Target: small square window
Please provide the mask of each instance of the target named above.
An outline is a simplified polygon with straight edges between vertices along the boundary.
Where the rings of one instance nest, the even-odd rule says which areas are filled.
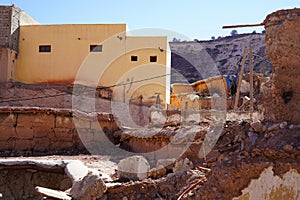
[[[90,45],[90,52],[102,52],[102,45]]]
[[[39,52],[51,52],[51,45],[40,45],[39,48]]]
[[[131,61],[138,61],[138,56],[131,56]]]
[[[157,56],[150,56],[150,62],[157,62]]]

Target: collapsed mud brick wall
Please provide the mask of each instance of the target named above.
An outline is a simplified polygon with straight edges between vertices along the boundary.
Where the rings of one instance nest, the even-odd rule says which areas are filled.
[[[97,115],[94,117],[74,114],[74,111],[67,109],[44,109],[25,107],[0,107],[0,154],[3,156],[32,155],[38,155],[68,153],[78,153],[87,151],[81,140],[84,140],[85,145],[94,142],[100,141],[104,138],[99,134],[98,134],[100,126],[106,134],[109,134],[118,128],[115,123],[111,114],[105,113],[93,113]],[[75,128],[75,120],[80,125]],[[78,132],[82,133],[79,136]]]
[[[273,65],[273,75],[272,79],[271,92],[267,92],[265,96],[265,118],[268,120],[277,122],[282,121],[287,121],[293,123],[300,123],[300,114],[299,116],[300,108],[300,64],[300,8],[294,8],[296,9],[282,10],[274,12],[267,16],[264,22],[266,31],[266,53]]]
[[[41,185],[45,187],[53,188],[59,190],[65,190],[71,187],[71,182],[67,176],[65,175],[63,170],[56,170],[36,168],[31,166],[0,166],[0,189],[3,199],[42,199],[35,191],[34,187],[37,185]]]

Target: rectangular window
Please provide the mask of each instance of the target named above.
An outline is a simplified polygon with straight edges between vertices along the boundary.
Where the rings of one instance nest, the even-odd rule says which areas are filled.
[[[150,56],[150,62],[157,62],[157,56]]]
[[[131,61],[138,61],[138,56],[131,56]]]
[[[40,45],[39,48],[39,52],[51,52],[51,45]]]
[[[102,52],[102,45],[90,45],[90,52]]]

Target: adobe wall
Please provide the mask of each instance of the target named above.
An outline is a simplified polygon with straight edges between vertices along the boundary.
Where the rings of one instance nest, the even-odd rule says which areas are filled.
[[[85,145],[94,142],[100,142],[105,139],[99,137],[97,127],[98,129],[98,123],[107,134],[109,134],[118,129],[111,115],[106,113],[97,113],[96,120],[95,117],[83,116],[77,117],[72,110],[68,109],[63,110],[30,108],[16,108],[2,107],[0,110],[0,156],[34,155],[65,154],[63,153],[74,154],[86,152],[86,150],[82,142],[83,138]],[[74,123],[75,119],[80,126],[76,128]],[[80,131],[81,135],[78,135],[78,130]]]
[[[0,81],[6,81],[7,79],[8,70],[9,56],[9,49],[0,47]],[[1,33],[0,36],[1,38]]]
[[[264,106],[265,108],[265,119],[276,122],[285,121],[292,123],[300,123],[300,86],[299,88],[300,80],[300,25],[300,8],[294,8],[296,9],[282,10],[274,12],[267,16],[264,22],[266,31],[266,53],[273,66],[272,84],[270,86],[270,91],[265,92]]]
[[[0,190],[3,199],[31,199],[37,200],[42,198],[36,193],[34,187],[38,185],[64,191],[70,188],[72,184],[68,177],[62,172],[49,169],[44,171],[39,168],[35,168],[28,166],[11,166],[5,167],[7,166],[0,166]]]

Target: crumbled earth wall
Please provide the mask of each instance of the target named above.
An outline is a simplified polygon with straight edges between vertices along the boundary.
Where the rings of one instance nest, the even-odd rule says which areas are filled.
[[[34,189],[36,185],[42,186],[64,191],[72,186],[70,179],[65,175],[63,170],[59,171],[60,170],[49,170],[43,171],[37,168],[36,169],[28,166],[19,166],[13,167],[15,166],[6,167],[0,166],[0,193],[2,194],[2,198],[9,200],[28,199],[37,200],[42,198],[36,193]]]
[[[286,199],[298,199],[300,195],[299,189],[297,186],[300,181],[300,174],[295,169],[291,169],[286,173],[279,176],[274,174],[273,167],[269,167],[263,171],[258,179],[252,179],[251,184],[247,188],[243,190],[243,195],[237,198],[232,199],[235,200],[242,200],[247,198],[250,199],[265,199],[265,198],[274,200],[279,199],[277,200]]]
[[[159,179],[155,180],[147,179],[143,181],[135,182],[129,182],[121,184],[117,184],[113,185],[107,187],[107,191],[102,199],[128,199],[126,200],[133,199],[131,200],[145,199],[149,200],[156,199],[174,199],[179,196],[183,188],[187,185],[201,177],[200,175],[201,173],[197,170],[192,171],[187,171],[183,173],[171,173],[166,177]]]
[[[0,82],[0,106],[22,107],[59,108],[72,108],[72,98],[74,86],[73,84],[27,84],[16,82]],[[110,105],[110,101],[106,100],[112,98],[112,91],[109,89],[99,89],[78,85],[76,85],[76,92],[83,97],[88,97],[92,96],[96,99],[91,99],[90,102],[94,101],[96,111],[109,112]],[[85,99],[87,103],[89,103],[89,99]]]
[[[107,186],[107,191],[102,199],[177,199],[183,191],[204,177],[196,171],[203,166],[212,170],[205,174],[207,181],[198,185],[185,195],[181,199],[203,199],[207,200],[214,199],[230,200],[234,198],[250,200],[263,199],[267,200],[272,199],[278,200],[285,199],[298,199],[300,166],[300,140],[299,133],[300,126],[283,124],[277,124],[262,122],[249,123],[227,122],[218,141],[210,153],[204,158],[199,158],[199,150],[205,135],[198,132],[191,145],[183,157],[188,157],[194,164],[194,169],[179,173],[172,171],[165,177],[157,179],[147,179],[143,181],[109,184]],[[271,180],[267,187],[258,191],[252,185],[255,180],[266,183]],[[262,198],[255,198],[255,195],[263,195],[268,194]],[[281,180],[284,187],[280,187]],[[265,178],[266,169],[268,173]]]
[[[95,117],[82,116],[78,117],[72,110],[64,109],[48,109],[30,108],[2,107],[0,110],[0,150],[2,156],[33,155],[45,155],[54,154],[87,152],[82,142],[83,140],[85,145],[95,142],[101,142],[103,138],[100,134],[96,134],[102,129],[108,135],[117,129],[117,126],[114,121],[111,114],[105,113],[97,113]],[[75,119],[78,126],[75,127],[74,121]],[[80,131],[80,136],[77,132]]]
[[[236,197],[240,200],[251,200],[262,199],[266,200],[271,199],[275,200],[288,199],[297,199],[297,192],[293,192],[299,190],[299,186],[294,184],[295,181],[299,180],[299,165],[293,165],[279,162],[275,163],[269,162],[256,162],[253,160],[249,160],[245,163],[238,162],[232,163],[222,163],[225,165],[217,169],[212,169],[212,173],[208,175],[208,181],[194,190],[190,195],[188,195],[183,199],[203,199],[207,200],[214,199],[218,199],[231,200]],[[272,172],[272,178],[280,177],[284,177],[288,171],[293,171],[296,176],[292,177],[286,187],[287,190],[281,190],[280,192],[280,187],[272,187],[273,182],[266,183],[265,188],[259,189],[257,188],[253,190],[250,189],[252,194],[250,195],[249,189],[252,181],[259,179],[264,179],[264,177],[262,178],[264,171],[269,168],[274,171],[274,176]],[[261,196],[263,198],[253,198],[255,191],[257,196]],[[269,180],[272,181],[272,180],[269,176]],[[265,196],[264,194],[270,194]],[[285,198],[287,197],[293,197],[291,198]],[[241,193],[244,191],[244,194]],[[274,164],[274,168],[272,167]],[[290,191],[287,193],[285,192]]]
[[[300,11],[299,7],[294,9],[277,11],[267,16],[264,22],[266,31],[266,53],[273,65],[273,71],[272,84],[269,91],[266,92],[264,101],[265,105],[265,118],[268,120],[278,122],[283,120],[294,123],[300,123],[300,86],[299,88],[300,81],[299,76],[300,78]]]

